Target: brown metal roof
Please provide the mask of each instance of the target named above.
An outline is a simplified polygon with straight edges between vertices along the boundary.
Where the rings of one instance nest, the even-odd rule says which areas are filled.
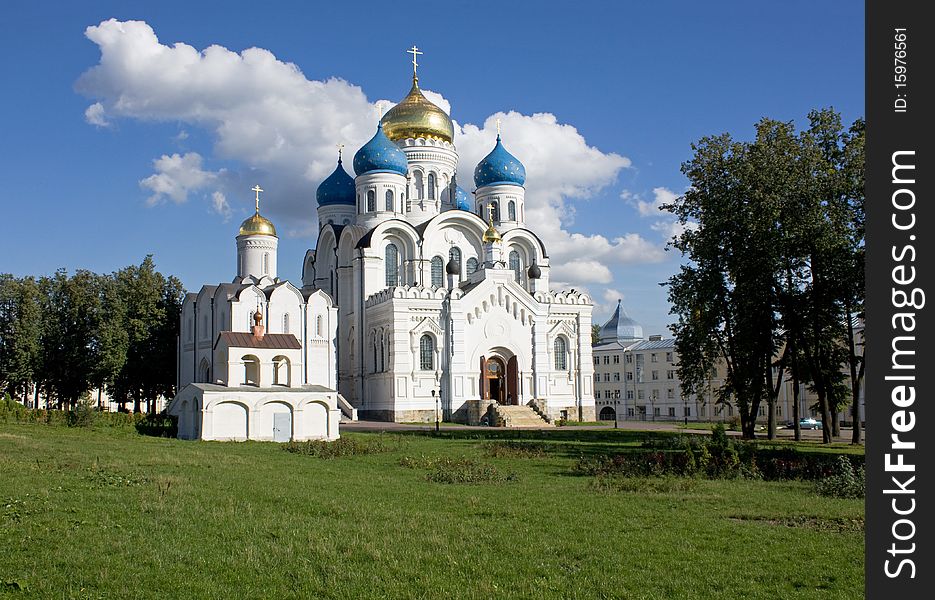
[[[250,333],[236,332],[228,332],[224,331],[219,333],[219,341],[223,340],[229,347],[246,348],[273,349],[300,349],[301,345],[297,339],[293,334],[265,334],[262,338],[258,338]]]

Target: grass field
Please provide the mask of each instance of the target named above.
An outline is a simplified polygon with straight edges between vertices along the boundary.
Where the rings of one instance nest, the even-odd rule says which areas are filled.
[[[292,453],[273,443],[204,443],[144,437],[130,431],[0,424],[0,598],[542,598],[723,599],[858,598],[863,596],[863,501],[818,497],[810,483],[736,480],[630,480],[613,488],[595,485],[595,479],[573,474],[576,456],[635,446],[643,434],[619,430],[546,432],[537,452],[491,452],[489,438],[509,436],[503,432],[450,431],[443,439],[421,434],[379,438],[390,451],[331,459]],[[436,475],[447,463],[455,472],[464,465],[483,466],[493,482],[473,484],[440,483]],[[381,434],[345,434],[346,438],[366,444]]]

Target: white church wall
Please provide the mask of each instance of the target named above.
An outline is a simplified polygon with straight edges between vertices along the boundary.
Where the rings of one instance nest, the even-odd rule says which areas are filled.
[[[319,401],[309,401],[301,404],[295,413],[295,434],[297,439],[328,439],[330,430],[336,430],[337,423],[330,423],[331,417],[329,407]]]
[[[233,401],[221,401],[209,408],[211,415],[212,431],[209,436],[202,439],[242,441],[248,439],[248,407],[244,404]]]

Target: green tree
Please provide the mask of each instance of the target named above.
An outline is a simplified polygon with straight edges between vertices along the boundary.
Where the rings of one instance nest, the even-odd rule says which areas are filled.
[[[800,341],[812,386],[818,397],[818,403],[822,416],[824,441],[830,442],[833,435],[839,435],[838,412],[851,400],[855,424],[854,441],[860,441],[859,399],[863,376],[862,350],[855,341],[854,322],[862,319],[864,296],[864,194],[863,189],[864,123],[859,119],[846,131],[837,112],[827,109],[809,113],[810,127],[800,135],[804,170],[809,176],[803,180],[808,218],[803,232],[800,282],[805,308]]]
[[[718,403],[732,402],[739,409],[743,436],[752,439],[760,402],[768,398],[770,389],[763,373],[770,373],[776,342],[775,289],[773,275],[775,271],[775,226],[777,202],[762,182],[765,175],[758,168],[764,160],[760,146],[736,142],[726,135],[705,138],[693,147],[696,155],[681,168],[692,184],[689,191],[665,208],[675,213],[683,224],[696,223],[671,243],[690,260],[667,283],[673,313],[679,318],[673,327],[680,359],[679,374],[687,393],[696,394],[704,384],[713,365],[719,360],[726,362],[727,374],[724,384],[718,391]],[[763,121],[758,127],[758,141],[766,145],[774,127],[774,123]]]
[[[687,393],[697,393],[717,360],[726,362],[728,376],[718,394],[718,402],[733,402],[739,409],[744,437],[752,437],[760,402],[768,403],[770,437],[775,429],[775,403],[787,367],[795,380],[808,381],[817,395],[828,442],[836,425],[837,407],[847,400],[845,366],[851,367],[851,394],[858,397],[862,361],[847,327],[861,314],[863,302],[863,124],[860,120],[846,133],[836,112],[827,110],[810,113],[810,128],[797,136],[793,124],[764,119],[757,124],[754,142],[736,142],[727,135],[708,137],[693,146],[694,156],[681,168],[692,184],[686,194],[664,208],[676,214],[683,225],[691,225],[670,244],[689,260],[667,283],[680,362],[679,374]]]
[[[113,277],[118,294],[124,306],[122,328],[126,335],[125,359],[109,386],[111,394],[117,402],[125,405],[132,401],[134,412],[140,412],[145,402],[149,411],[154,410],[155,402],[160,396],[171,397],[174,393],[175,380],[178,322],[184,290],[180,282],[174,277],[166,277],[157,271],[151,256],[147,256],[139,266],[131,266],[114,273]]]
[[[16,278],[8,274],[0,274],[0,380],[11,397],[20,399],[24,405],[28,403],[29,391],[36,382],[39,372],[41,354],[40,335],[42,320],[39,285],[33,277]]]
[[[41,335],[42,361],[45,389],[50,398],[56,400],[60,408],[69,408],[75,406],[80,397],[93,387],[95,373],[99,359],[99,340],[97,334],[102,314],[100,289],[102,277],[86,270],[79,270],[70,278],[63,269],[56,272],[53,277],[43,279],[40,285],[43,289],[42,308],[45,323]]]
[[[104,388],[112,388],[126,361],[129,342],[129,335],[125,328],[128,306],[113,276],[101,277],[101,290],[102,316],[98,323],[97,337],[99,346],[99,356],[93,378],[98,389],[97,406],[102,409],[101,393]]]

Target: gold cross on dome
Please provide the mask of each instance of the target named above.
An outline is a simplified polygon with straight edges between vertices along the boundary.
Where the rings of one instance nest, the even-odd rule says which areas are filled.
[[[259,213],[259,194],[265,190],[261,189],[259,185],[255,185],[251,190],[256,192],[256,212]]]
[[[492,225],[493,221],[493,209],[494,211],[493,203],[488,203],[487,205],[487,209],[489,217],[490,224]]]
[[[410,49],[406,52],[413,55],[412,63],[413,65],[413,73],[415,77],[417,73],[418,62],[417,64],[417,55],[423,54],[423,52],[419,51],[415,45]]]
[[[342,157],[343,149],[345,146],[344,144],[336,144],[336,146],[339,152],[339,161]]]

